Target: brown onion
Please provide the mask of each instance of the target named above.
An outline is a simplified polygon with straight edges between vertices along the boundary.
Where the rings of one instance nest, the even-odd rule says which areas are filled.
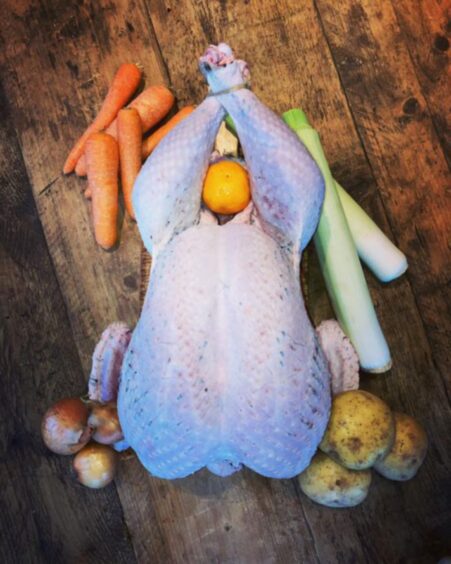
[[[78,452],[74,458],[73,463],[73,467],[77,476],[78,481],[84,486],[95,489],[102,488],[109,484],[114,478],[117,460],[117,453],[111,447],[101,444],[91,443]]]
[[[98,443],[110,445],[115,443],[123,439],[123,435],[118,416],[116,404],[114,402],[102,403],[97,403],[93,402],[91,405],[91,413],[88,419],[88,425],[94,429],[92,438]]]
[[[44,442],[48,448],[56,454],[67,455],[73,454],[79,451],[89,441],[92,431],[88,425],[88,418],[89,412],[87,406],[78,398],[66,398],[59,401],[49,408],[42,418],[41,431]]]

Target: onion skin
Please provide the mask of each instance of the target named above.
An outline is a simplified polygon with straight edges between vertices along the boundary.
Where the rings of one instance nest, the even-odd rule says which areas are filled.
[[[111,445],[123,439],[123,435],[118,416],[116,402],[100,403],[91,402],[90,407],[91,405],[91,413],[88,419],[88,424],[93,430],[92,438],[97,442],[101,444]]]
[[[94,489],[100,489],[111,483],[114,478],[117,462],[117,453],[110,447],[102,444],[90,443],[74,456],[73,467],[79,482],[85,486]]]
[[[79,398],[64,398],[56,403],[47,410],[43,417],[41,425],[41,432],[45,445],[54,453],[62,455],[69,455],[74,454],[81,450],[89,441],[92,433],[92,429],[88,425],[89,410],[85,403]]]

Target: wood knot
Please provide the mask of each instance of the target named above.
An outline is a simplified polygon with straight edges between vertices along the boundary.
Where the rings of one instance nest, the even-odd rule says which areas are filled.
[[[449,46],[449,41],[445,36],[437,34],[434,40],[434,44],[433,44],[435,48],[436,49],[443,52],[448,50]]]
[[[138,286],[136,278],[134,275],[128,275],[124,277],[123,281],[125,286],[130,289],[133,290],[137,290]]]
[[[411,98],[407,99],[403,105],[403,112],[406,114],[411,115],[415,114],[418,110],[419,108],[419,104],[416,98],[414,97],[409,97]]]

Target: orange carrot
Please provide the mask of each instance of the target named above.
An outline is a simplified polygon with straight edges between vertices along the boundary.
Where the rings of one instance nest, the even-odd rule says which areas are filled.
[[[92,193],[92,206],[95,237],[98,244],[105,249],[109,249],[115,245],[117,238],[118,196],[118,179],[119,155],[117,141],[111,136],[102,132],[97,132],[88,137],[85,148],[88,171],[88,186]]]
[[[140,115],[136,109],[131,107],[119,111],[117,118],[117,127],[120,163],[121,181],[125,205],[130,216],[135,219],[133,209],[131,196],[134,183],[142,164],[141,158],[142,146],[142,127]]]
[[[110,125],[116,116],[118,112],[128,101],[140,83],[142,72],[135,64],[128,63],[121,65],[116,73],[106,96],[98,114],[92,123],[78,140],[70,152],[63,167],[64,174],[70,174],[74,169],[76,164],[83,152],[86,141],[90,134],[104,129]]]
[[[195,108],[195,106],[186,106],[177,113],[165,124],[159,128],[153,133],[143,141],[142,148],[142,160],[146,159],[158,144],[166,135],[170,131],[181,121],[187,117]]]
[[[168,88],[162,85],[152,86],[146,89],[134,100],[130,103],[128,107],[136,109],[140,115],[143,133],[147,131],[162,119],[170,110],[174,102],[174,97]],[[75,168],[77,175],[82,176],[86,176],[86,161],[82,155]],[[117,122],[115,119],[108,128],[106,132],[117,139]]]
[[[86,159],[85,154],[82,154],[77,163],[75,167],[75,172],[77,176],[82,177],[86,176],[87,172]]]
[[[82,177],[86,176],[87,173],[86,160],[85,154],[82,154],[77,163],[75,168],[75,172],[77,176]]]

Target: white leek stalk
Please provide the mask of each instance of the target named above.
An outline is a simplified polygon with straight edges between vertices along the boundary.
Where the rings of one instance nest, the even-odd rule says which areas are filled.
[[[353,344],[358,354],[361,368],[369,372],[384,372],[391,367],[390,353],[376,315],[356,249],[334,182],[317,133],[309,124],[304,112],[295,109],[284,113],[282,118],[297,134],[319,166],[325,180],[325,197],[317,230],[314,236],[315,247],[331,301],[338,320]]]
[[[383,282],[389,282],[402,275],[407,269],[407,260],[405,255],[395,246],[366,213],[335,179],[335,187],[344,211],[352,237],[356,246],[358,254],[361,259],[379,280]]]

